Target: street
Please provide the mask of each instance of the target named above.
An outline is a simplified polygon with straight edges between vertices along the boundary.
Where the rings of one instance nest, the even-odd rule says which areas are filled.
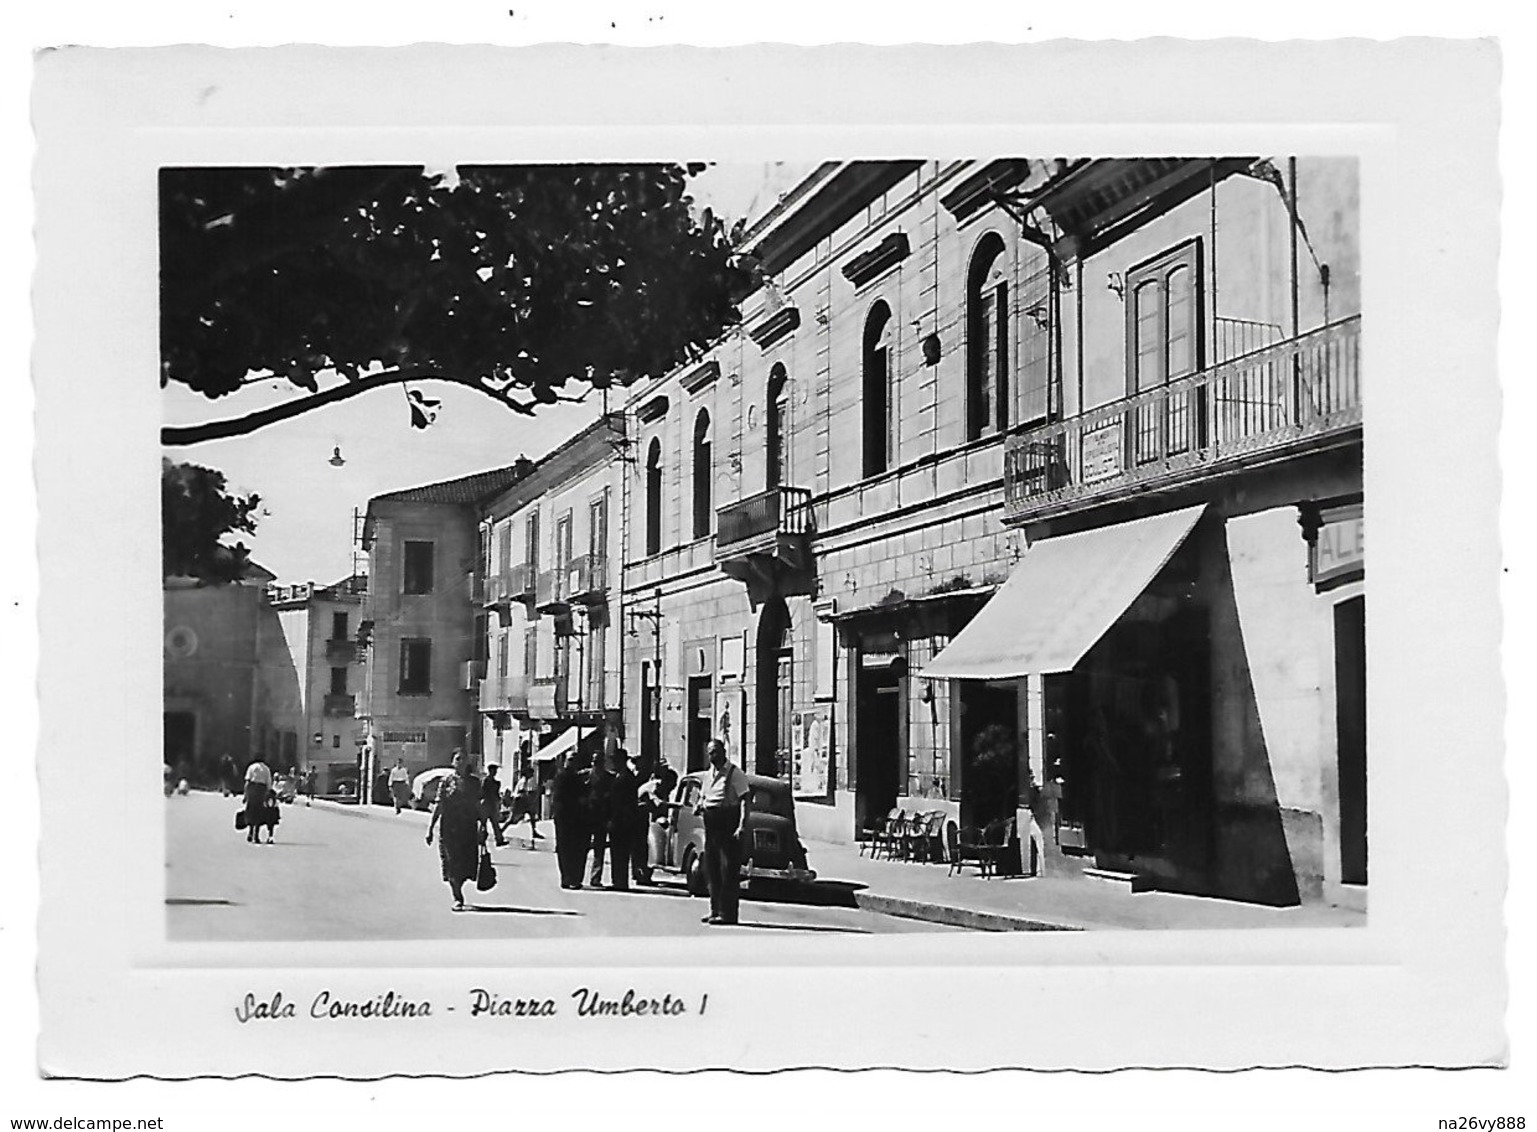
[[[545,838],[534,852],[526,847],[526,823],[492,854],[500,883],[486,894],[465,889],[469,910],[454,913],[449,888],[442,882],[437,847],[424,844],[428,814],[376,808],[358,812],[328,805],[284,804],[275,844],[250,845],[232,823],[240,800],[206,792],[167,798],[167,937],[173,941],[368,940],[455,938],[718,935],[749,932],[902,933],[959,930],[849,907],[848,887],[823,877],[804,895],[776,894],[771,901],[743,896],[740,925],[726,928],[701,924],[709,903],[688,897],[680,878],[664,877],[653,887],[633,887],[628,893],[603,890],[564,891],[559,888],[550,821],[539,824]]]

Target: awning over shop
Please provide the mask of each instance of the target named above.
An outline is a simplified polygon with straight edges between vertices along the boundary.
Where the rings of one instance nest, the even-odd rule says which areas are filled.
[[[537,751],[535,758],[539,761],[550,761],[558,758],[575,747],[578,741],[579,727],[572,726]]]
[[[919,675],[923,678],[993,680],[1069,671],[1125,611],[1162,568],[1189,533],[1206,506],[1202,505],[1045,540],[1030,546],[1002,588]]]

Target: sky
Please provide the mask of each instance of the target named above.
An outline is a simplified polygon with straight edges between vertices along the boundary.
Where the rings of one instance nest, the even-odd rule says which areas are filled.
[[[354,510],[361,514],[374,495],[509,465],[522,455],[537,460],[594,420],[602,407],[597,393],[578,405],[543,406],[535,419],[509,412],[475,391],[447,383],[421,382],[413,387],[442,402],[434,425],[424,430],[410,428],[404,386],[391,386],[266,427],[250,435],[167,450],[169,458],[223,471],[233,491],[261,496],[257,535],[241,536],[257,561],[285,584],[337,582],[354,572]],[[710,207],[729,224],[739,217],[758,215],[815,166],[809,164],[766,162],[711,166],[690,184],[698,207]],[[164,422],[178,425],[234,417],[287,400],[296,392],[285,382],[270,382],[212,401],[174,382],[162,392]],[[330,463],[337,449],[345,463]]]

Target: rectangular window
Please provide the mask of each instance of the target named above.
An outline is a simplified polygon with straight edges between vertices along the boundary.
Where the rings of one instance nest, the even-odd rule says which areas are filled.
[[[340,641],[348,639],[348,614],[343,610],[342,612],[333,612],[332,619],[331,639]]]
[[[338,749],[341,745],[341,738],[340,734],[333,734],[332,739],[332,745],[333,749]]]
[[[525,679],[531,682],[538,678],[538,634],[536,624],[527,626],[524,632],[523,642],[524,648],[524,671]]]
[[[432,593],[434,584],[433,571],[434,543],[427,541],[405,541],[403,549],[404,564],[403,573],[403,590],[404,594],[423,595]]]
[[[607,516],[608,508],[608,496],[606,488],[604,493],[590,504],[589,554],[594,563],[606,561],[607,554],[608,522]]]
[[[400,676],[398,690],[399,694],[408,695],[431,694],[431,641],[424,639],[402,639],[400,650]]]
[[[497,672],[498,677],[504,679],[508,676],[509,650],[509,639],[510,633],[507,629],[500,633]]]
[[[568,510],[558,518],[555,535],[554,560],[554,596],[558,599],[568,596],[569,578],[573,547],[573,514]]]
[[[536,510],[527,517],[525,525],[525,561],[528,567],[531,580],[536,577],[539,571],[539,517]]]
[[[336,666],[331,668],[330,692],[334,695],[345,695],[348,691],[348,669],[344,666]]]

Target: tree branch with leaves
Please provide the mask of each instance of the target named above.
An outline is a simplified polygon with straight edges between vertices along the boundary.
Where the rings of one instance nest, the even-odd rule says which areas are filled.
[[[296,396],[282,405],[217,421],[162,429],[163,444],[182,445],[244,434],[389,384],[436,380],[473,388],[512,411],[528,414],[579,392],[625,384],[695,357],[740,317],[737,304],[755,283],[751,265],[735,255],[723,224],[707,210],[696,213],[686,190],[688,177],[703,166],[524,165],[463,167],[448,176],[413,167],[347,167],[306,169],[174,168],[160,172],[161,386],[176,381],[216,401],[263,377],[289,383]],[[416,398],[410,420],[419,428],[431,422]]]

